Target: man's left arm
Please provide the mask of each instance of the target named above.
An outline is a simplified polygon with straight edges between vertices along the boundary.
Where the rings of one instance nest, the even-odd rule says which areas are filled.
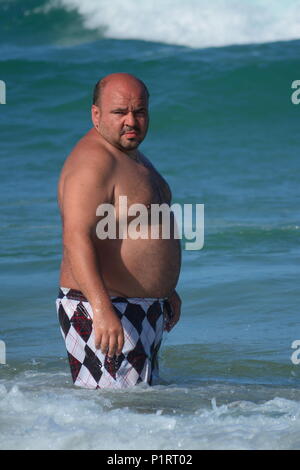
[[[181,312],[181,306],[182,302],[180,297],[176,291],[175,289],[173,293],[168,299],[170,303],[173,315],[172,316],[167,322],[166,327],[166,331],[172,331],[170,330],[176,325],[180,318]]]

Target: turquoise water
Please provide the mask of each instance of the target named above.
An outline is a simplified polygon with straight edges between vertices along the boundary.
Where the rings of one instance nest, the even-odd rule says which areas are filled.
[[[254,2],[215,1],[209,6],[190,0],[183,11],[179,2],[146,2],[137,7],[134,2],[52,1],[0,1],[0,79],[6,82],[6,105],[0,105],[1,144],[1,173],[0,278],[2,289],[0,337],[7,345],[7,365],[0,365],[0,449],[28,448],[167,449],[255,449],[300,449],[300,366],[292,363],[292,342],[300,338],[299,315],[299,263],[300,259],[299,184],[300,165],[299,146],[300,107],[291,103],[291,82],[299,78],[300,31],[294,13],[299,5],[298,1],[284,2]],[[61,247],[61,230],[56,201],[56,184],[64,160],[75,143],[90,127],[90,109],[92,89],[98,78],[117,70],[135,74],[145,81],[151,93],[151,125],[142,148],[170,184],[175,202],[205,204],[205,244],[201,251],[183,251],[183,263],[178,288],[183,300],[182,321],[164,340],[161,352],[161,384],[151,388],[138,387],[130,392],[88,391],[73,388],[55,310]],[[99,423],[106,426],[105,439],[99,431]]]

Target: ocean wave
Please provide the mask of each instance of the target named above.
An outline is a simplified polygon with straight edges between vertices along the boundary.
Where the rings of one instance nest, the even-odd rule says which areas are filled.
[[[44,8],[46,13],[52,8],[63,7],[68,11],[77,11],[83,19],[84,26],[88,29],[101,29],[105,37],[120,39],[137,39],[149,41],[153,41],[199,48],[204,47],[238,44],[260,43],[296,39],[300,37],[300,25],[298,19],[300,0],[287,0],[283,2],[279,0],[246,0],[242,2],[235,0],[215,0],[209,4],[206,0],[189,0],[184,3],[180,0],[149,0],[145,2],[114,0],[88,0],[84,2],[80,0],[51,0]]]
[[[49,44],[68,46],[94,41],[101,38],[139,40],[196,48],[219,47],[230,45],[276,42],[300,38],[300,25],[297,18],[300,0],[245,0],[241,2],[237,0],[215,0],[209,3],[204,0],[187,0],[183,3],[179,0],[149,0],[145,2],[114,0],[85,0],[31,0],[27,2],[20,0],[2,0],[0,4],[0,35],[2,44],[10,43],[26,45]]]
[[[37,378],[28,373],[24,385],[7,383],[0,383],[0,406],[1,428],[0,443],[1,449],[10,450],[22,449],[33,450],[52,449],[108,450],[169,449],[172,442],[172,449],[239,449],[243,450],[264,449],[299,449],[300,409],[297,390],[292,388],[289,393],[282,389],[257,387],[259,394],[248,387],[230,385],[226,387],[220,384],[185,390],[168,388],[162,389],[153,388],[146,394],[141,388],[138,393],[120,393],[110,392],[109,396],[103,391],[88,394],[83,390],[60,386],[52,387],[53,380],[61,382],[64,377],[57,374],[39,374],[39,387],[32,389],[32,381]],[[262,400],[262,394],[270,396]],[[18,422],[18,432],[14,431]]]

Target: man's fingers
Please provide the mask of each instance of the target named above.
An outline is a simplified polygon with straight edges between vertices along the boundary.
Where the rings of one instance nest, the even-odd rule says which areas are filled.
[[[121,355],[124,343],[124,333],[123,328],[121,323],[118,318],[116,322],[113,317],[111,322],[106,325],[100,325],[96,323],[94,324],[95,332],[95,345],[96,349],[100,349],[103,355],[107,354],[109,358],[113,358],[116,355]]]
[[[115,356],[117,347],[117,339],[115,335],[111,336],[110,336],[109,342],[108,355],[111,359],[112,358]]]
[[[101,344],[101,352],[104,354],[106,354],[108,350],[109,344],[109,337],[106,335],[102,335]]]
[[[116,354],[119,355],[121,354],[123,349],[124,343],[124,334],[122,333],[120,334],[119,334],[118,338],[117,349]]]
[[[108,355],[110,358],[116,355],[120,355],[122,352],[122,351],[124,344],[124,336],[123,332],[122,332],[117,335],[113,335],[110,337],[109,344],[109,348]]]
[[[98,335],[100,336],[95,336],[95,345],[96,349],[100,349],[101,345],[102,335]]]
[[[180,316],[180,311],[179,309],[173,310],[174,313],[171,318],[168,319],[166,323],[166,328],[165,328],[168,332],[172,330],[175,325],[176,325],[179,320]]]

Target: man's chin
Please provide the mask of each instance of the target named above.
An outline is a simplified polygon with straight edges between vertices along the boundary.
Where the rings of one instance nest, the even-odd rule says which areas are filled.
[[[136,139],[125,139],[127,140],[122,140],[121,145],[121,147],[127,150],[133,150],[137,148],[140,144],[140,143],[141,142]]]

